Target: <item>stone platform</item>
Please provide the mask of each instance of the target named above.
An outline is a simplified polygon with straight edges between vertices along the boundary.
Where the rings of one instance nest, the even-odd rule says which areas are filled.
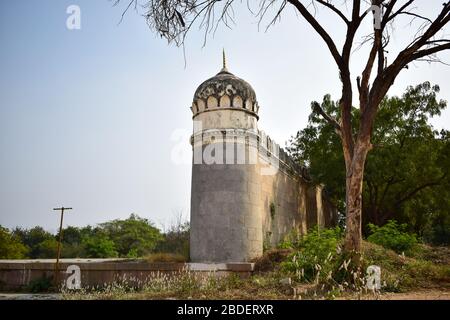
[[[197,276],[202,277],[215,276],[219,277],[231,274],[236,274],[242,277],[250,276],[254,269],[254,263],[188,263],[154,262],[150,263],[145,260],[136,259],[132,260],[128,259],[60,259],[58,278],[61,286],[66,283],[67,278],[72,274],[65,272],[69,266],[77,266],[80,268],[81,280],[81,286],[85,288],[88,287],[103,286],[116,282],[126,282],[133,285],[139,285],[151,280],[153,278],[163,276],[182,276],[183,273],[192,273]],[[0,291],[17,291],[26,290],[32,282],[42,279],[52,280],[55,273],[55,259],[41,259],[39,260],[0,260]]]

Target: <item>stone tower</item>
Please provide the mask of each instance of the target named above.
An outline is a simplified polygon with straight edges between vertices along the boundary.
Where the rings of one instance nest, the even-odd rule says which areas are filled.
[[[193,114],[194,129],[191,139],[193,150],[191,201],[190,257],[192,262],[246,262],[261,255],[264,247],[274,246],[295,228],[302,233],[316,225],[327,226],[335,224],[337,219],[337,212],[322,192],[322,187],[311,183],[306,168],[298,166],[273,140],[257,127],[259,108],[255,92],[250,84],[228,71],[224,56],[223,67],[218,74],[202,83],[195,92],[191,109]]]
[[[195,92],[192,107],[194,126],[194,131],[191,141],[194,152],[192,172],[190,256],[192,261],[229,262],[243,262],[262,254],[262,227],[256,206],[249,201],[250,194],[258,192],[257,151],[257,135],[258,105],[253,88],[245,81],[232,74],[227,69],[224,55],[222,68],[218,74],[202,83]]]

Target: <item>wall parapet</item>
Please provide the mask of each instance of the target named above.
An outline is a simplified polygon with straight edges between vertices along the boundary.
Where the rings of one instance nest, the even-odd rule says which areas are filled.
[[[191,272],[202,277],[217,276],[219,277],[230,274],[236,274],[243,277],[248,276],[254,271],[254,263],[187,263],[155,262],[151,263],[144,260],[116,259],[60,259],[58,280],[59,278],[62,286],[70,274],[65,273],[68,267],[75,265],[80,268],[81,278],[81,286],[86,288],[90,287],[108,285],[120,281],[130,281],[131,285],[138,283],[142,284],[154,278],[164,275],[178,275],[182,272]],[[45,259],[41,260],[0,260],[0,290],[12,291],[25,290],[33,281],[43,279],[53,279],[55,267],[55,259]]]

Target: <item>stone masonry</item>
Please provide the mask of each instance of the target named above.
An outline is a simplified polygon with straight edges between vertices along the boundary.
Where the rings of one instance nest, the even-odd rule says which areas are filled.
[[[337,212],[324,195],[321,187],[311,184],[306,168],[297,165],[283,150],[262,131],[258,130],[257,124],[259,107],[254,90],[248,83],[229,72],[226,67],[224,58],[224,68],[215,76],[203,82],[195,92],[192,106],[194,130],[191,140],[193,148],[192,183],[191,196],[191,225],[190,252],[192,262],[247,262],[263,254],[263,248],[275,246],[294,228],[303,234],[314,226],[331,226],[337,223]]]

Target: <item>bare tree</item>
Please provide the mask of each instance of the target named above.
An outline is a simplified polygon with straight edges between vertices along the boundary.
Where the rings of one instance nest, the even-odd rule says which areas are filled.
[[[274,14],[268,25],[277,21],[285,9],[290,5],[310,25],[325,43],[339,71],[342,88],[339,117],[335,118],[327,114],[318,104],[314,106],[314,110],[321,115],[334,127],[342,142],[346,169],[346,229],[345,246],[347,250],[359,252],[361,248],[361,226],[363,177],[365,162],[368,152],[372,149],[371,138],[373,124],[381,101],[401,71],[414,61],[423,61],[434,62],[439,61],[435,53],[450,49],[450,39],[442,35],[443,28],[450,20],[450,4],[449,0],[433,1],[438,13],[433,17],[426,17],[416,6],[416,0],[273,0],[260,0],[255,11],[251,8],[249,0],[245,2],[251,12],[261,19],[275,6]],[[150,28],[169,41],[179,45],[183,44],[189,31],[197,21],[206,34],[215,30],[220,22],[227,26],[234,23],[233,4],[243,1],[227,0],[145,0],[141,3],[136,0],[126,0],[128,5],[124,13],[131,7],[143,6],[145,13],[145,17]],[[358,42],[356,36],[365,18],[370,19],[372,15],[370,11],[374,12],[374,25],[373,32],[364,38],[363,44],[370,47],[368,57],[364,58],[365,66],[360,75],[352,79],[350,72],[350,57]],[[412,38],[411,42],[404,47],[388,65],[385,57],[391,36],[395,31],[392,26],[393,22],[402,17],[408,17],[421,23],[408,25]],[[319,21],[315,12],[319,9],[329,10],[346,29],[346,35],[342,48],[338,49],[336,41]],[[357,128],[351,123],[351,113],[354,91],[359,97],[360,120]],[[117,5],[121,0],[116,0]]]

